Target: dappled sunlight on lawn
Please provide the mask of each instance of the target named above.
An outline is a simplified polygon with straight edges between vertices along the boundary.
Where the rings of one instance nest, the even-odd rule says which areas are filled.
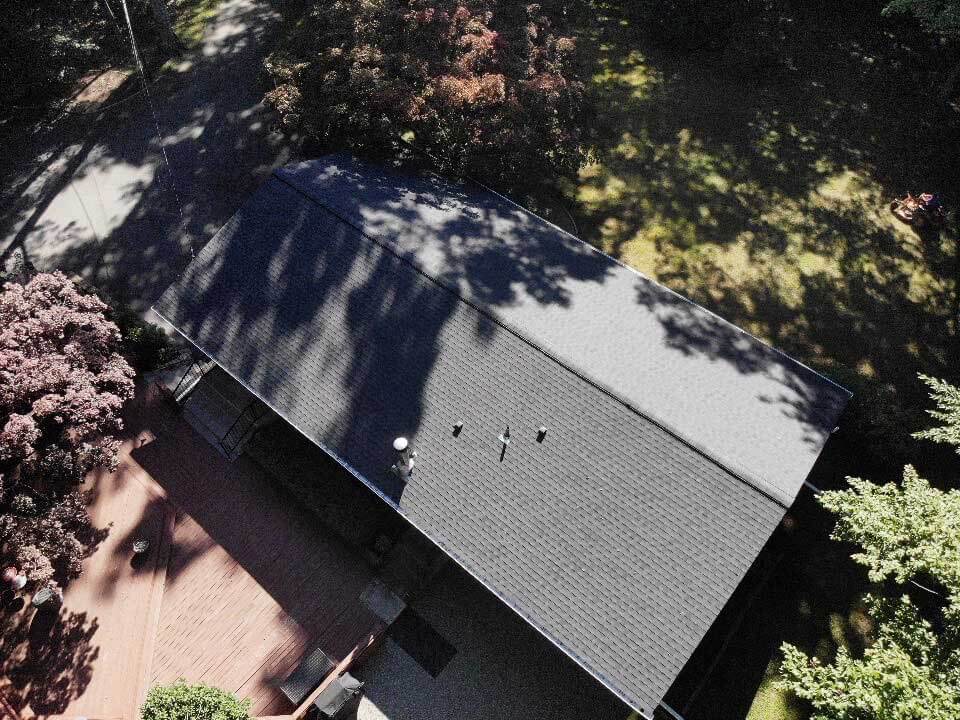
[[[876,139],[887,127],[866,117],[862,87],[844,104],[815,78],[801,89],[744,77],[742,68],[699,64],[703,58],[670,55],[624,33],[619,25],[599,46],[593,82],[600,106],[598,158],[564,188],[583,238],[854,390],[864,421],[875,404],[891,405],[892,427],[911,427],[921,422],[922,390],[913,388],[917,371],[941,373],[948,364],[954,330],[951,318],[957,307],[953,233],[923,237],[891,216],[888,201],[908,188],[889,184],[899,136]]]
[[[777,720],[802,720],[805,716],[795,700],[782,692],[776,687],[777,669],[780,661],[771,661],[767,669],[747,716],[747,720],[766,720],[770,718],[777,718]]]
[[[937,463],[937,452],[911,441],[908,434],[925,426],[926,395],[915,374],[947,375],[957,356],[958,268],[956,227],[923,235],[894,219],[888,203],[907,191],[944,190],[956,186],[956,112],[927,97],[909,67],[911,35],[894,36],[877,18],[851,10],[839,21],[790,3],[745,19],[726,38],[685,49],[646,31],[629,6],[612,4],[597,25],[591,87],[598,105],[595,161],[561,186],[578,233],[587,241],[850,388],[855,394],[840,431],[810,478],[819,487],[836,487],[847,473],[883,480],[896,475],[902,462]],[[859,602],[867,583],[848,558],[850,548],[828,541],[829,520],[807,503],[802,512],[802,540],[784,555],[781,568],[760,595],[709,682],[688,678],[700,690],[686,717],[749,716],[750,720],[800,720],[808,712],[776,686],[780,644],[787,640],[829,661],[840,646],[860,650],[872,630]]]

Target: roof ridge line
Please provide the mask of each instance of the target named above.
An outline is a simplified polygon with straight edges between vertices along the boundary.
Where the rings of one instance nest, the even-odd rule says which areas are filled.
[[[601,382],[590,377],[554,353],[544,348],[502,318],[491,308],[465,297],[458,291],[425,270],[412,260],[397,253],[389,243],[370,234],[336,209],[312,196],[292,182],[278,174],[278,168],[271,173],[274,177],[309,201],[347,224],[363,236],[383,249],[432,283],[453,296],[575,376],[662,430],[734,478],[784,509],[788,511],[791,503],[777,496],[767,483],[732,467],[730,463],[720,460],[710,452],[675,429],[669,424],[651,415],[646,411],[638,407]]]
[[[635,701],[628,699],[624,691],[620,689],[600,670],[588,666],[585,660],[549,631],[542,627],[510,598],[469,566],[467,562],[456,551],[430,533],[385,492],[350,464],[346,459],[322,442],[305,432],[294,422],[286,418],[269,402],[233,372],[217,364],[221,369],[254,396],[283,418],[296,432],[318,447],[403,518],[420,533],[449,557],[459,567],[501,602],[531,628],[558,649],[579,667],[624,703],[632,708]],[[207,356],[212,357],[211,353],[190,338],[168,318],[151,305],[151,310],[155,313],[189,343]],[[645,713],[644,720],[652,720]]]
[[[487,192],[540,221],[603,257],[671,294],[680,300],[708,314],[717,320],[729,326],[784,360],[794,364],[852,397],[852,392],[832,379],[770,343],[730,321],[715,312],[633,267],[559,226],[535,212],[526,208],[502,193],[467,175],[467,180]]]

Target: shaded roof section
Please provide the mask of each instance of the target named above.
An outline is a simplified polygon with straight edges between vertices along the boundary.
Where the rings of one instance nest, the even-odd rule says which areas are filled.
[[[349,157],[337,157],[281,168],[277,176],[419,267],[573,369],[671,429],[718,461],[787,504],[792,503],[848,400],[849,392],[733,325],[496,194],[475,187],[455,186],[430,176],[413,177],[362,164]]]
[[[337,157],[280,169],[217,234],[155,306],[159,313],[308,437],[326,449],[524,618],[635,709],[650,713],[697,645],[783,515],[846,401],[845,391],[500,197],[477,188],[446,185],[431,177],[401,177]],[[414,479],[403,489],[390,473],[391,440],[409,435],[419,454]],[[779,459],[773,467],[742,446],[759,442]],[[727,382],[752,393],[750,402],[729,393]],[[497,437],[509,424],[512,441],[504,453]],[[668,405],[672,392],[695,422]],[[745,435],[730,434],[730,423],[741,423]],[[745,416],[753,405],[758,417],[752,425]],[[539,426],[548,428],[543,443],[536,440]]]

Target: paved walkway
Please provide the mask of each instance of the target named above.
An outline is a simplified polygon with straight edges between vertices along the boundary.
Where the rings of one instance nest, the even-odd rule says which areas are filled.
[[[115,296],[144,309],[155,299],[188,261],[274,167],[288,160],[290,149],[280,134],[271,131],[272,118],[260,102],[263,90],[258,81],[266,39],[278,19],[267,0],[223,0],[198,49],[158,80],[151,90],[156,121],[144,92],[99,113],[73,115],[43,136],[6,149],[0,167],[0,262],[21,254],[41,269],[59,269],[82,275]],[[139,87],[139,77],[131,77],[131,90]],[[160,147],[171,163],[168,171]]]
[[[3,644],[8,656],[0,665],[0,690],[25,717],[51,714],[97,718],[134,718],[149,686],[181,678],[209,683],[251,699],[253,716],[285,715],[294,709],[276,688],[316,646],[338,662],[386,627],[367,600],[374,580],[366,565],[338,540],[324,533],[306,512],[278,495],[257,465],[243,457],[229,464],[168,407],[155,389],[141,386],[127,413],[127,439],[122,446],[120,470],[92,477],[91,513],[97,526],[109,528],[105,540],[86,562],[83,576],[69,585],[59,620],[39,632],[29,607],[4,631]],[[151,551],[145,564],[133,563],[131,543],[142,536],[151,539]]]

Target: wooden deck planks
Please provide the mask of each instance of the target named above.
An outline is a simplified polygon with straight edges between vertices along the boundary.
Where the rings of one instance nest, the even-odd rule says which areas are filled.
[[[362,560],[335,539],[325,534],[305,511],[280,497],[255,464],[243,458],[229,464],[182,423],[173,423],[167,433],[139,450],[137,456],[180,511],[174,533],[152,664],[152,682],[167,683],[180,677],[208,682],[251,699],[253,715],[289,713],[292,708],[275,687],[295,668],[305,653],[317,645],[345,653],[371,631],[369,616],[351,614],[372,576]],[[183,463],[184,454],[194,459]]]
[[[83,619],[79,628],[51,642],[50,652],[63,661],[46,660],[40,664],[30,684],[17,690],[22,717],[56,714],[93,717],[135,717],[140,700],[144,666],[150,663],[150,641],[157,615],[165,568],[165,533],[172,529],[172,509],[128,454],[136,442],[128,439],[121,450],[121,466],[116,473],[97,472],[87,480],[92,498],[88,508],[95,526],[110,529],[97,551],[84,561],[84,574],[68,585],[54,634]],[[133,563],[132,541],[140,536],[151,540],[151,551],[144,563]],[[65,675],[51,676],[44,669],[63,665]],[[23,622],[29,622],[33,612],[27,607],[23,612]],[[88,639],[74,647],[70,646],[85,633]]]
[[[93,477],[91,513],[98,525],[112,524],[108,538],[86,564],[84,576],[68,586],[64,612],[83,613],[98,624],[91,637],[89,663],[70,686],[53,712],[61,715],[134,719],[148,686],[182,678],[210,683],[251,699],[253,715],[284,715],[294,710],[276,687],[293,671],[305,653],[320,645],[337,661],[381,627],[358,599],[372,577],[365,563],[337,540],[324,533],[304,510],[281,498],[255,464],[243,458],[229,464],[164,404],[153,388],[140,387],[127,418],[128,436],[121,453],[121,469]],[[135,569],[129,545],[139,536],[149,536],[153,543],[148,563]],[[36,714],[25,699],[31,692],[29,687],[7,697],[27,718]],[[0,688],[12,687],[0,674]]]

